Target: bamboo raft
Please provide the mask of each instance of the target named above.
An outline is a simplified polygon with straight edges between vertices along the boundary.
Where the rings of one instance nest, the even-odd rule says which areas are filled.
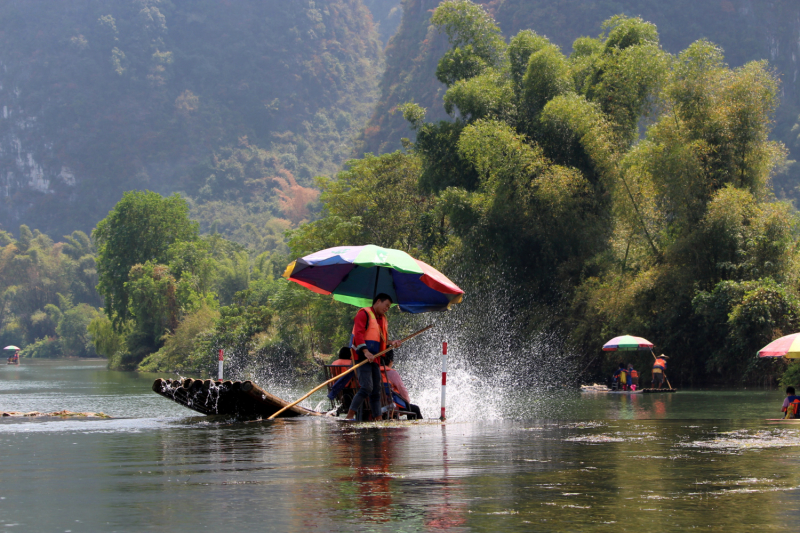
[[[627,391],[619,390],[613,390],[604,385],[592,384],[594,385],[581,385],[581,391],[584,392],[598,393],[617,394],[644,394],[667,393],[673,393],[677,392],[677,389],[671,388],[667,389],[649,388],[637,389],[636,391],[626,390]]]
[[[243,418],[269,417],[290,403],[265,391],[251,381],[230,381],[196,380],[191,378],[171,380],[159,378],[153,383],[152,390],[162,396],[191,409],[206,415],[230,415]],[[280,414],[280,417],[317,416],[323,414],[298,406],[293,406]]]

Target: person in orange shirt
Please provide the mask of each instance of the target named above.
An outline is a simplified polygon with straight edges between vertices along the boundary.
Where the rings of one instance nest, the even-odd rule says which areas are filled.
[[[652,380],[651,387],[655,389],[657,384],[660,390],[663,387],[668,356],[662,354],[655,360],[654,365],[652,371]]]
[[[382,418],[380,395],[380,389],[382,381],[380,373],[380,357],[375,356],[390,346],[396,348],[400,346],[400,341],[388,341],[388,323],[386,315],[393,302],[389,295],[381,293],[374,298],[372,306],[360,309],[355,316],[352,334],[352,356],[354,364],[366,358],[368,362],[356,370],[359,386],[359,390],[354,397],[346,418],[350,420],[355,420],[356,414],[364,401],[369,399],[371,418],[376,421]]]

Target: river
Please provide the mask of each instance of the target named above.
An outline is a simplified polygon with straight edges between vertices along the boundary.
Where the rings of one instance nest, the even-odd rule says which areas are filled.
[[[104,411],[114,419],[1,419],[0,430],[0,532],[211,531],[394,531],[675,531],[694,528],[710,531],[784,531],[793,529],[800,515],[800,425],[770,423],[764,419],[777,417],[783,395],[778,391],[682,391],[668,395],[581,395],[580,391],[526,392],[514,401],[491,401],[508,407],[487,417],[481,405],[460,405],[458,387],[449,386],[448,397],[453,404],[453,420],[385,425],[355,425],[317,418],[250,422],[200,416],[149,391],[154,376],[106,371],[103,361],[23,361],[23,365],[0,367],[0,411]],[[425,415],[434,416],[437,408],[433,392],[421,402]]]

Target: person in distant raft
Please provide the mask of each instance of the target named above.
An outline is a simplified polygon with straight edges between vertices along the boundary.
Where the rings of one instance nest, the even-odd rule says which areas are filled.
[[[666,369],[668,356],[661,354],[656,360],[653,367],[652,372],[652,380],[651,387],[656,388],[657,383],[659,389],[662,388],[664,381],[664,374]]]
[[[626,378],[625,365],[624,363],[620,363],[618,368],[617,368],[612,376],[612,390],[623,390],[625,386]],[[616,385],[616,387],[613,386]]]
[[[639,384],[638,377],[638,372],[634,368],[632,364],[628,364],[627,371],[627,386],[628,390],[635,391]]]
[[[783,403],[782,410],[785,419],[796,419],[800,413],[800,397],[796,396],[794,387],[790,386],[786,388],[786,397]]]
[[[351,351],[354,364],[361,362],[365,357],[369,362],[356,369],[360,388],[354,397],[346,417],[349,420],[355,420],[356,413],[364,401],[369,398],[372,420],[381,419],[380,389],[382,385],[380,361],[374,356],[390,346],[397,348],[401,345],[399,341],[388,341],[388,323],[386,315],[393,301],[389,295],[381,293],[374,298],[372,306],[360,309],[355,316],[352,334]]]

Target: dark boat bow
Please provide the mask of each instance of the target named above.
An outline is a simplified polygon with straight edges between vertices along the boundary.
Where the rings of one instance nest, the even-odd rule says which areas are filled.
[[[152,387],[153,391],[164,397],[191,409],[207,415],[229,415],[245,418],[269,417],[290,403],[265,391],[251,381],[232,381],[216,382],[212,380],[196,380],[191,378],[170,380],[160,378],[155,380]],[[281,413],[280,417],[319,416],[323,414],[298,406],[294,406]]]

